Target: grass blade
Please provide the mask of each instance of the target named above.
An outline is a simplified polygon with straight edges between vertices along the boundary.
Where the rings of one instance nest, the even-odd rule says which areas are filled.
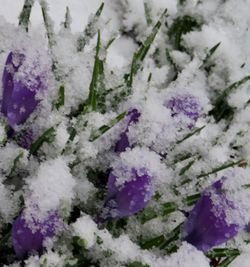
[[[86,105],[84,106],[83,113],[86,113],[90,111],[96,111],[97,109],[97,88],[100,74],[103,74],[103,62],[104,61],[100,60],[99,55],[101,44],[100,35],[100,31],[98,31],[97,43],[96,48],[96,52],[94,65],[91,83],[90,83],[88,100],[87,101]]]
[[[42,13],[43,18],[45,26],[48,39],[48,42],[51,49],[56,43],[55,36],[54,32],[53,25],[51,18],[49,17],[48,10],[48,6],[46,1],[45,0],[41,0],[40,2]]]
[[[63,24],[65,29],[70,29],[72,20],[71,17],[69,7],[68,6],[66,7],[65,20]]]
[[[31,145],[30,152],[30,154],[35,155],[37,155],[37,153],[40,148],[45,142],[50,143],[54,140],[56,129],[55,131],[54,127],[52,127],[48,129]]]
[[[96,131],[92,134],[89,140],[91,142],[95,141],[97,139],[109,130],[124,118],[128,113],[126,112],[128,111],[124,112],[120,114],[114,119],[109,122],[108,125],[104,125],[102,126]]]
[[[34,4],[34,0],[25,0],[23,8],[19,16],[19,26],[23,26],[25,29],[27,33],[28,31],[29,21],[32,8],[33,4]]]
[[[58,93],[58,98],[56,103],[55,104],[56,109],[59,110],[60,107],[64,105],[65,99],[65,90],[64,86],[60,86]]]
[[[224,90],[222,94],[217,98],[214,104],[214,108],[209,112],[209,115],[211,115],[215,118],[216,122],[220,121],[222,119],[226,119],[231,120],[233,117],[234,113],[234,109],[230,106],[229,105],[227,101],[228,96],[240,86],[247,82],[249,79],[250,81],[250,75],[249,75],[236,82],[232,84]]]
[[[165,17],[167,13],[167,9],[166,8],[160,17],[160,18],[157,22],[153,28],[151,33],[150,34],[146,39],[144,43],[140,46],[139,50],[134,54],[131,66],[130,74],[128,75],[127,86],[132,88],[133,78],[137,73],[140,68],[141,68],[142,64],[142,63],[148,52],[162,24],[162,21],[164,17]]]
[[[209,172],[205,173],[201,173],[201,174],[197,176],[197,178],[201,178],[218,172],[225,169],[239,165],[246,164],[246,161],[241,159],[241,160],[234,162],[232,162],[226,163],[220,166],[213,169]]]
[[[96,33],[95,27],[98,21],[100,16],[102,13],[104,5],[104,3],[101,3],[100,7],[99,7],[94,16],[88,23],[84,31],[83,36],[79,37],[77,41],[77,48],[78,52],[84,51],[83,50],[86,44],[88,44],[91,38],[93,38]]]
[[[197,128],[190,133],[186,135],[180,140],[175,143],[178,144],[179,144],[193,136],[193,135],[198,134],[205,128],[205,125],[199,128]]]
[[[215,52],[220,45],[222,43],[220,42],[218,43],[209,50],[204,60],[203,61],[202,65],[199,67],[200,69],[206,65],[208,61]]]

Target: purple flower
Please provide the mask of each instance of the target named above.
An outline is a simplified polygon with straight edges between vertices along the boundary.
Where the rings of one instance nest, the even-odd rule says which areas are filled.
[[[28,67],[31,69],[25,69],[25,66],[27,66],[25,55],[18,52],[10,52],[8,56],[6,61],[2,79],[3,89],[3,93],[1,103],[1,111],[6,117],[9,125],[13,128],[17,125],[23,124],[34,110],[39,102],[41,101],[37,99],[37,93],[43,90],[45,87],[42,77],[42,73],[39,73],[39,62],[33,62],[31,66]]]
[[[55,236],[60,226],[60,220],[57,212],[50,212],[47,217],[47,218],[41,221],[32,217],[28,222],[22,213],[19,217],[18,217],[13,224],[12,231],[12,243],[17,257],[20,259],[27,257],[30,253],[35,252],[42,253],[44,246],[43,242],[48,238],[51,238]]]
[[[127,126],[125,131],[121,133],[120,138],[116,144],[115,151],[116,152],[123,152],[127,149],[126,148],[130,147],[129,141],[128,138],[129,126],[133,123],[137,123],[139,120],[140,114],[138,110],[134,108],[135,109],[130,110],[128,114],[128,121]]]
[[[163,104],[172,111],[171,112],[171,117],[175,117],[179,115],[184,115],[192,121],[192,124],[188,126],[189,128],[193,127],[195,122],[197,121],[201,114],[202,109],[200,105],[199,100],[194,96],[190,94],[187,93],[183,94],[177,94],[173,96]]]
[[[238,233],[240,226],[236,223],[228,223],[226,213],[234,208],[233,203],[227,200],[225,193],[222,188],[223,182],[227,178],[223,177],[221,179],[213,184],[203,192],[199,200],[191,212],[184,225],[183,239],[194,246],[198,249],[205,252],[213,247],[221,244],[234,237]]]
[[[120,173],[119,177],[115,174],[114,170],[109,174],[108,183],[108,192],[107,197],[101,217],[104,221],[108,219],[118,219],[123,217],[130,216],[144,209],[147,204],[152,196],[152,177],[148,173],[148,171],[144,168],[137,170],[134,168],[128,170],[124,170],[120,169],[119,172]],[[119,179],[126,177],[125,182],[117,184]]]

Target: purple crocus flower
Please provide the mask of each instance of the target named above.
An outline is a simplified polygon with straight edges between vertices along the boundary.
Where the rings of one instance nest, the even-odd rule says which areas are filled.
[[[120,138],[116,144],[115,148],[115,152],[119,152],[117,153],[123,152],[127,149],[126,148],[130,147],[129,141],[128,138],[129,126],[133,123],[137,123],[139,120],[140,115],[139,111],[135,108],[131,110],[130,110],[127,117],[128,117],[128,121],[127,126],[125,131],[121,133]]]
[[[199,100],[194,96],[190,94],[186,93],[184,94],[176,94],[174,95],[164,103],[165,106],[171,110],[171,117],[175,117],[179,115],[184,115],[191,120],[191,124],[187,126],[189,127],[187,128],[192,128],[200,116],[201,114],[202,109],[200,105]]]
[[[9,125],[14,129],[18,125],[23,124],[34,110],[39,102],[37,98],[37,93],[41,91],[45,88],[44,82],[42,77],[43,75],[39,71],[38,62],[34,62],[30,72],[33,71],[33,73],[27,73],[27,70],[24,69],[26,60],[25,55],[16,51],[17,52],[10,52],[8,56],[6,61],[2,79],[3,89],[3,93],[1,103],[1,111],[6,117]]]
[[[110,219],[118,219],[123,217],[130,216],[144,209],[147,204],[152,196],[152,177],[148,173],[148,171],[144,168],[137,170],[134,168],[127,170],[122,170],[121,168],[119,172],[122,177],[118,177],[114,170],[109,174],[108,183],[108,192],[107,197],[101,217],[103,221]],[[119,178],[127,177],[123,183],[118,185],[117,183]]]
[[[32,217],[31,220],[27,221],[23,213],[17,218],[13,224],[12,231],[12,242],[17,258],[22,259],[26,258],[30,253],[35,252],[42,253],[44,246],[43,242],[48,238],[54,237],[58,231],[61,222],[57,213],[58,212],[50,212],[46,218],[47,219],[39,220]]]
[[[227,178],[223,177],[222,178],[204,191],[193,209],[184,225],[183,239],[194,246],[198,249],[205,252],[213,247],[221,244],[232,238],[237,234],[241,227],[236,223],[228,223],[225,213],[235,208],[232,202],[227,200],[226,195],[222,188],[223,182]]]

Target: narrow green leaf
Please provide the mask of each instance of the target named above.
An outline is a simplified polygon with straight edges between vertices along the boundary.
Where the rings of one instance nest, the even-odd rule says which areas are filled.
[[[56,129],[55,131],[54,127],[52,127],[48,129],[31,145],[30,152],[30,154],[35,155],[37,155],[37,153],[40,148],[45,142],[50,143],[54,140]]]
[[[24,156],[24,152],[22,150],[15,158],[13,162],[13,165],[8,175],[6,176],[11,177],[12,177],[12,176],[14,173],[17,165],[20,159]]]
[[[211,250],[207,253],[207,256],[210,258],[216,258],[229,257],[236,256],[240,255],[240,251],[238,249],[232,248],[215,248]]]
[[[125,266],[130,267],[152,267],[150,265],[141,263],[142,262],[136,261],[131,263],[130,263]]]
[[[65,97],[65,89],[63,85],[61,85],[58,92],[58,98],[56,103],[55,104],[56,109],[59,110],[60,107],[64,105]]]
[[[43,18],[45,26],[48,39],[48,42],[51,49],[56,43],[55,36],[55,35],[53,27],[53,24],[51,19],[48,13],[48,6],[46,1],[44,0],[40,0],[40,2],[42,13]]]
[[[211,115],[215,118],[216,122],[220,121],[222,119],[226,119],[230,121],[233,118],[234,114],[234,109],[228,104],[227,99],[230,94],[238,88],[249,80],[250,80],[250,75],[249,75],[236,82],[232,84],[223,91],[221,95],[217,98],[214,104],[214,108],[209,112],[209,115]]]
[[[206,65],[208,61],[215,52],[220,45],[222,43],[220,42],[218,43],[209,50],[204,60],[203,61],[201,66],[199,67],[201,68],[205,66]]]
[[[92,142],[99,138],[101,136],[109,130],[114,126],[120,121],[129,113],[126,112],[128,111],[124,112],[120,114],[115,118],[113,119],[106,125],[101,126],[97,131],[93,132],[93,133],[90,138],[89,141]]]
[[[202,173],[196,177],[199,178],[205,177],[218,172],[225,169],[239,165],[246,164],[246,161],[241,159],[242,160],[239,160],[235,162],[228,162],[220,166],[215,168],[210,171],[205,173]]]
[[[29,21],[32,8],[33,4],[34,4],[34,0],[25,0],[23,8],[19,16],[19,26],[23,26],[25,29],[27,33],[28,31]]]
[[[83,50],[86,44],[88,44],[91,38],[93,38],[96,33],[95,27],[98,22],[99,18],[102,13],[104,5],[104,3],[101,3],[100,7],[98,9],[95,14],[93,18],[91,18],[86,27],[84,31],[83,36],[79,37],[77,41],[77,48],[78,52],[84,51]]]
[[[150,5],[148,0],[144,0],[144,11],[147,24],[149,26],[151,25],[153,21],[152,22],[152,17]]]
[[[90,111],[96,111],[97,107],[97,89],[99,78],[100,75],[103,74],[103,62],[99,59],[99,55],[101,44],[100,35],[100,31],[98,31],[97,43],[96,48],[96,52],[94,66],[93,70],[92,79],[89,88],[89,94],[87,102],[85,106],[84,107],[83,113],[86,113]]]
[[[205,125],[199,128],[195,128],[191,133],[189,133],[186,135],[180,140],[175,143],[178,144],[179,144],[193,136],[193,135],[198,134],[206,127]]]
[[[180,170],[179,174],[180,176],[184,174],[185,174],[186,171],[190,169],[193,164],[194,164],[196,160],[193,160],[191,161],[185,166]]]
[[[142,224],[144,224],[149,221],[159,216],[158,215],[158,214],[156,210],[151,207],[148,207],[146,208],[138,215],[140,220]]]
[[[168,48],[166,48],[165,51],[166,57],[168,61],[172,66],[174,71],[174,74],[172,78],[173,81],[177,79],[179,71],[180,71],[179,68],[179,67],[173,59]]]
[[[69,7],[68,6],[66,7],[65,20],[63,24],[65,29],[70,29],[72,20],[71,17]]]
[[[226,267],[238,257],[238,255],[233,255],[235,256],[228,257],[221,262],[218,267]]]
[[[40,267],[47,267],[47,259],[46,257],[40,265]]]
[[[162,208],[161,212],[162,216],[165,216],[177,210],[178,207],[176,203],[172,202],[167,202],[163,204],[162,203]]]
[[[164,250],[162,249],[167,249],[167,248],[172,242],[177,240],[179,237],[180,231],[183,224],[183,222],[176,227],[169,233],[166,235],[160,235],[154,238],[144,241],[141,242],[140,246],[144,249],[150,249],[155,247]]]
[[[133,55],[133,59],[132,61],[130,73],[127,80],[127,86],[132,88],[133,78],[137,73],[140,68],[141,68],[142,64],[142,63],[148,52],[162,24],[162,21],[164,17],[165,17],[167,13],[167,9],[166,8],[160,17],[160,18],[154,26],[151,33],[150,34],[146,39],[144,43],[140,46],[139,50]]]
[[[188,196],[183,199],[183,203],[188,206],[191,206],[195,204],[199,199],[201,195],[200,193],[196,193],[196,194]]]
[[[188,15],[184,15],[186,16],[176,18],[171,26],[168,31],[168,35],[170,39],[174,44],[176,49],[183,51],[186,49],[181,45],[182,37],[185,34],[194,30],[194,29],[198,29],[201,27],[201,23],[195,18]]]

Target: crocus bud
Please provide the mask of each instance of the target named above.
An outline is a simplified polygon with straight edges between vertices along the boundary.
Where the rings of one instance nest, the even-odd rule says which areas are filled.
[[[12,242],[17,258],[22,259],[26,258],[30,254],[33,252],[38,252],[40,255],[43,251],[44,245],[44,241],[49,238],[53,238],[59,230],[61,223],[59,216],[56,212],[50,212],[46,218],[41,220],[32,217],[27,220],[23,213],[17,218],[13,224],[12,231]]]
[[[176,94],[174,95],[163,104],[167,107],[167,108],[171,110],[171,115],[172,117],[176,117],[185,116],[188,121],[188,128],[192,128],[193,127],[195,123],[201,115],[202,109],[199,102],[198,98],[190,94],[186,93],[184,94]]]
[[[22,53],[16,52],[10,52],[7,58],[3,74],[2,80],[3,88],[3,92],[1,104],[1,112],[6,116],[8,123],[11,127],[15,129],[15,126],[22,124],[26,121],[32,112],[33,112],[40,100],[37,97],[37,93],[45,89],[44,77],[36,58],[33,62],[27,62],[26,57]]]
[[[236,223],[232,223],[232,219],[228,218],[228,215],[233,213],[231,212],[235,209],[233,203],[227,199],[226,192],[223,190],[222,185],[226,178],[222,176],[222,178],[204,191],[201,196],[199,200],[191,212],[184,225],[183,239],[194,246],[198,249],[205,252],[213,247],[221,244],[234,237],[238,233],[240,226]]]
[[[144,209],[147,204],[152,196],[152,177],[148,173],[148,172],[145,168],[139,169],[132,168],[128,169],[125,167],[118,170],[114,170],[109,174],[108,183],[108,188],[107,199],[104,205],[102,216],[101,216],[104,220],[109,219],[116,219],[132,215]],[[126,179],[122,182],[121,181],[122,179]]]
[[[135,109],[130,110],[127,116],[128,119],[127,126],[124,132],[121,133],[120,138],[116,144],[115,151],[116,152],[123,152],[127,149],[126,148],[130,147],[129,140],[128,141],[128,136],[129,126],[133,123],[137,123],[139,120],[140,114],[138,110],[134,108]]]

